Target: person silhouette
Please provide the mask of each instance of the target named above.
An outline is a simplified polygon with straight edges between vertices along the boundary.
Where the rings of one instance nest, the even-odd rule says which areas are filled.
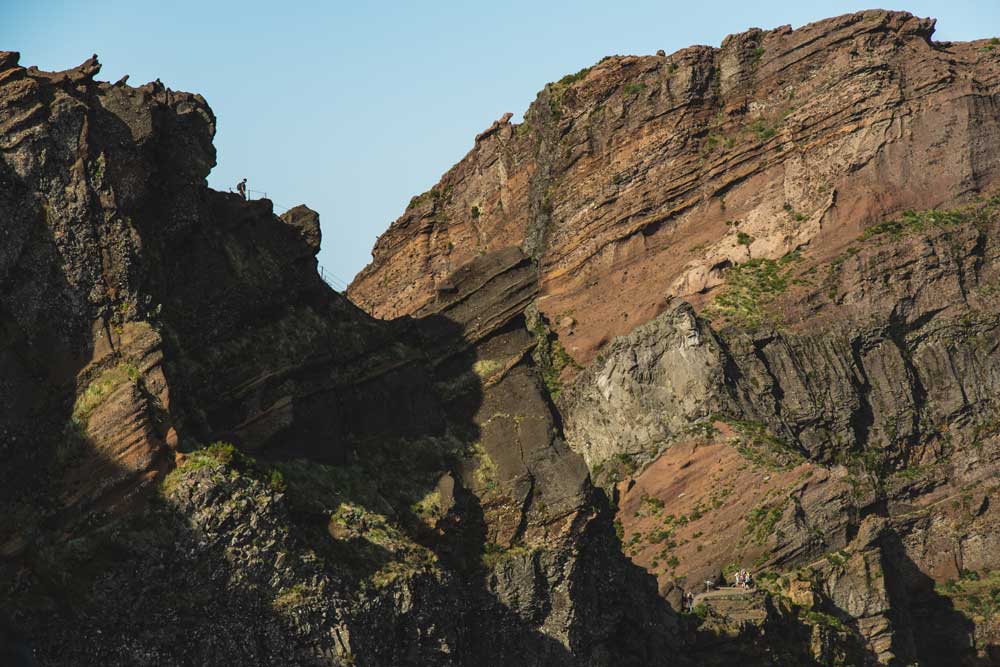
[[[237,191],[244,200],[248,199],[247,198],[247,192],[246,183],[248,179],[244,178],[236,185]]]

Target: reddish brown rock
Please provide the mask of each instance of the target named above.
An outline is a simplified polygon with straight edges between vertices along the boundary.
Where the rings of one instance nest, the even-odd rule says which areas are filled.
[[[1000,182],[1000,125],[991,99],[1000,86],[1000,57],[976,44],[931,42],[934,22],[898,12],[867,11],[822,21],[796,29],[754,30],[727,38],[721,48],[691,47],[666,57],[611,57],[583,72],[545,87],[518,126],[498,125],[481,135],[474,148],[429,192],[417,198],[376,244],[372,262],[350,286],[348,297],[379,318],[416,312],[451,274],[482,251],[518,245],[539,262],[540,309],[553,321],[570,312],[578,324],[565,347],[578,361],[587,362],[605,342],[658,314],[671,294],[695,300],[721,282],[721,268],[751,257],[778,257],[798,247],[836,248],[866,225],[905,208],[926,208],[958,200]]]
[[[997,655],[994,611],[976,605],[998,565],[990,477],[995,475],[997,349],[998,213],[994,195],[1000,185],[1000,51],[992,41],[933,42],[934,21],[879,9],[833,18],[799,28],[755,29],[725,38],[720,48],[692,47],[664,57],[614,57],[545,87],[517,127],[496,122],[430,192],[417,198],[376,244],[372,262],[347,290],[351,299],[378,318],[420,313],[444,293],[463,289],[463,268],[477,257],[516,247],[533,260],[544,331],[574,358],[547,376],[570,447],[584,456],[597,483],[617,488],[625,553],[660,578],[662,595],[676,601],[679,588],[736,564],[794,578],[774,595],[795,597],[778,616],[807,634],[812,659],[836,663],[835,654],[860,660],[974,664]],[[696,435],[722,423],[732,425],[743,439],[709,437],[695,447]],[[938,211],[906,217],[906,209]]]

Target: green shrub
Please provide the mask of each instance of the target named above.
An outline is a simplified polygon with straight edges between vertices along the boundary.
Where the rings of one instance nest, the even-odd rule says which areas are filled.
[[[634,455],[625,453],[617,453],[603,463],[603,468],[605,472],[603,479],[598,481],[603,485],[613,485],[631,476],[639,467]]]
[[[719,430],[714,424],[712,420],[695,422],[684,427],[682,433],[686,436],[698,437],[710,440],[719,434]]]
[[[568,74],[556,82],[548,84],[546,88],[548,99],[549,110],[556,119],[561,116],[562,99],[566,89],[584,78],[591,68],[587,67],[574,74]]]
[[[302,583],[297,583],[292,586],[283,590],[276,596],[272,602],[272,607],[277,611],[281,611],[288,610],[305,605],[311,600],[317,598],[321,593],[317,590],[312,590]]]
[[[591,69],[591,67],[586,67],[573,74],[569,74],[562,77],[557,83],[562,86],[568,86],[583,79]]]
[[[540,314],[528,318],[527,327],[535,335],[536,342],[532,355],[533,360],[539,369],[542,379],[551,399],[555,401],[559,396],[563,389],[561,377],[562,372],[568,367],[579,369],[581,368],[566,351],[554,333],[549,328]]]
[[[878,237],[883,237],[894,240],[910,234],[923,232],[929,228],[941,228],[958,224],[968,221],[970,217],[968,211],[957,209],[952,210],[930,210],[918,212],[906,211],[898,218],[873,225],[865,229],[858,240],[864,241]]]
[[[725,274],[725,284],[721,292],[702,313],[714,323],[718,322],[750,328],[759,326],[765,322],[764,308],[776,297],[787,290],[789,282],[790,264],[800,259],[795,252],[778,260],[764,259],[753,259],[729,268]],[[752,242],[752,238],[746,235],[744,241]]]
[[[777,135],[777,129],[762,119],[758,119],[749,125],[747,129],[756,136],[759,140],[766,141]]]
[[[828,562],[835,566],[841,566],[845,564],[848,557],[845,551],[839,551],[837,552],[829,552],[825,554],[825,557]]]
[[[751,538],[758,544],[763,544],[767,537],[772,534],[774,528],[783,515],[784,508],[788,500],[772,505],[762,505],[755,508],[747,515],[747,531]]]
[[[818,625],[830,628],[837,631],[843,631],[846,629],[842,621],[834,616],[823,612],[813,610],[809,610],[804,613],[803,618],[806,622],[812,625]]]
[[[78,397],[74,405],[72,416],[74,420],[81,424],[85,425],[90,415],[113,391],[126,382],[136,382],[141,374],[134,364],[124,362],[104,371],[88,384],[86,388]]]
[[[664,508],[665,504],[663,500],[654,496],[650,496],[644,493],[641,497],[641,504],[648,504],[652,509],[652,513],[657,513]]]
[[[283,492],[287,490],[287,485],[283,473],[277,469],[270,470],[269,483],[272,489],[278,492]]]

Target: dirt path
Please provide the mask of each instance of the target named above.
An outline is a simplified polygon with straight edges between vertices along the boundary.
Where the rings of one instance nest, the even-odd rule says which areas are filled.
[[[716,588],[710,591],[697,594],[694,598],[694,605],[704,602],[715,600],[750,599],[757,589],[746,589],[730,586]]]

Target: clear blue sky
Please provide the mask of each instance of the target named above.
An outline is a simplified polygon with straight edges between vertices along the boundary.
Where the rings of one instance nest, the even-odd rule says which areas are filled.
[[[508,110],[518,119],[544,84],[613,54],[648,54],[698,44],[719,45],[725,35],[753,27],[797,26],[821,18],[872,7],[871,3],[828,0],[805,3],[772,0],[703,2],[655,0],[435,2],[160,0],[75,0],[0,0],[0,49],[21,51],[22,64],[57,70],[75,66],[96,51],[103,65],[101,78],[114,81],[127,72],[135,86],[159,77],[170,88],[203,93],[218,117],[218,164],[208,181],[224,191],[245,175],[252,190],[266,191],[278,209],[304,202],[320,212],[324,237],[320,262],[345,281],[368,263],[374,239],[404,210],[410,197],[425,190],[471,148],[475,135]],[[893,8],[939,19],[937,40],[968,40],[1000,34],[1000,3],[995,0],[916,0]]]

